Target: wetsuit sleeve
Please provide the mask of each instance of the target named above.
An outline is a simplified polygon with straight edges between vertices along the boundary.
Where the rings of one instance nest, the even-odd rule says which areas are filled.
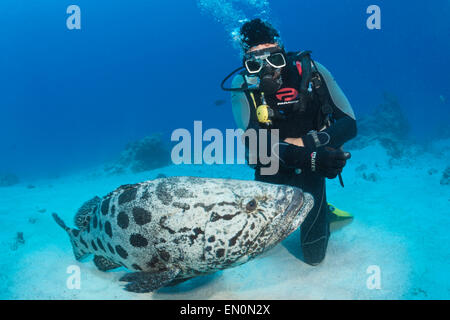
[[[333,117],[335,120],[329,127],[322,131],[328,134],[329,138],[328,146],[337,149],[343,146],[347,142],[355,137],[357,133],[357,129],[356,120],[347,115],[342,113],[340,109],[333,107]]]
[[[328,99],[333,111],[332,118],[333,116],[334,122],[328,128],[322,131],[327,133],[329,137],[328,147],[339,148],[346,142],[357,136],[357,129],[356,118],[350,103],[330,72],[325,67],[319,63],[315,62],[320,75],[321,75],[328,93]]]

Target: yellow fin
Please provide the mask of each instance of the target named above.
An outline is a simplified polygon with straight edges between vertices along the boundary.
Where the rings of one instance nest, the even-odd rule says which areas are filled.
[[[337,217],[344,218],[353,218],[353,215],[348,212],[341,210],[332,205],[333,204],[328,203],[329,208],[331,213],[337,216]]]
[[[328,206],[330,210],[330,216],[329,220],[330,224],[330,232],[334,232],[341,229],[349,224],[353,221],[353,215],[348,212],[338,209],[334,206],[330,204],[328,204]]]

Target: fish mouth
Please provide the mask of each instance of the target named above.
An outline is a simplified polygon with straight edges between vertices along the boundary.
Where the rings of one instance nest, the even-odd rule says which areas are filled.
[[[290,235],[293,232],[302,224],[308,214],[311,210],[314,204],[314,200],[312,196],[308,193],[304,193],[301,189],[294,187],[294,192],[291,203],[289,204],[284,213],[287,221],[286,228],[286,236]]]
[[[293,187],[294,189],[294,193],[292,197],[292,199],[290,203],[286,209],[283,215],[287,218],[294,218],[303,205],[304,201],[304,195],[302,190],[298,188]]]

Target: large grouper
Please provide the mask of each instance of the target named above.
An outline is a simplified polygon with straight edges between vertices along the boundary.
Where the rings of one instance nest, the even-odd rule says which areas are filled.
[[[314,205],[313,197],[298,188],[252,181],[189,177],[168,177],[130,185],[121,186],[101,199],[96,197],[86,202],[75,215],[75,224],[77,228],[70,228],[54,213],[54,220],[69,233],[75,258],[81,260],[90,254],[94,254],[94,262],[99,270],[108,271],[122,266],[136,272],[128,273],[119,280],[128,282],[125,289],[132,292],[150,292],[162,287],[175,284],[196,276],[240,265],[248,261],[273,247],[297,229],[302,223]]]

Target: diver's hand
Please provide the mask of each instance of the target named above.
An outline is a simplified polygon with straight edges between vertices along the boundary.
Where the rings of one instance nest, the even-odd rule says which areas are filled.
[[[352,157],[350,153],[328,147],[321,147],[311,154],[311,171],[316,172],[321,175],[330,179],[333,179],[337,177],[337,175],[341,173],[346,164],[346,161]]]

